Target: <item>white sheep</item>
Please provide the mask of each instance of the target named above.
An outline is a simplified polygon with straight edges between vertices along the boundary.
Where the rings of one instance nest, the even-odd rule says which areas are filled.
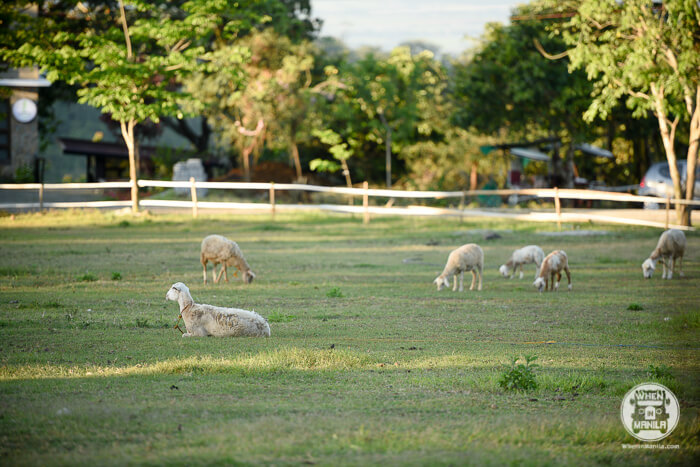
[[[543,251],[538,245],[529,245],[514,251],[510,259],[504,264],[500,266],[499,271],[503,276],[512,279],[518,268],[520,268],[520,279],[523,279],[523,265],[533,263],[536,265],[535,279],[538,276],[541,264],[545,256]]]
[[[671,229],[662,233],[659,239],[656,247],[648,258],[642,263],[643,276],[648,279],[652,277],[658,260],[660,259],[663,265],[662,279],[671,279],[675,268],[676,260],[678,258],[680,265],[680,277],[684,276],[682,269],[682,261],[686,245],[686,237],[682,231],[675,229]]]
[[[471,271],[473,275],[470,290],[474,289],[475,282],[478,274],[478,290],[482,291],[482,276],[484,261],[484,254],[482,249],[476,244],[466,244],[452,251],[449,255],[443,271],[433,282],[437,285],[437,290],[440,291],[445,287],[449,287],[449,280],[454,275],[454,282],[453,291],[457,290],[457,274],[459,274],[459,292],[463,291],[463,280],[465,271]]]
[[[200,260],[203,267],[203,275],[204,283],[207,284],[207,262],[211,261],[213,265],[213,270],[212,275],[214,283],[218,283],[223,273],[225,281],[228,283],[227,266],[234,266],[241,272],[244,283],[247,284],[251,283],[256,276],[252,271],[237,243],[226,238],[220,235],[209,235],[203,239],[201,246],[201,251]],[[216,274],[216,263],[222,265],[218,277]]]
[[[191,297],[188,287],[184,283],[176,282],[166,294],[166,299],[179,302],[180,314],[184,321],[187,332],[183,333],[182,337],[190,337],[194,336],[237,337],[245,336],[254,337],[270,337],[270,328],[266,320],[256,312],[241,309],[220,307],[204,304],[196,304]]]
[[[572,287],[571,277],[568,262],[568,258],[566,254],[563,250],[555,250],[545,257],[542,263],[537,277],[533,284],[540,292],[548,289],[558,291],[559,283],[561,279],[561,273],[562,269],[566,273],[568,281],[568,290],[571,291]],[[551,277],[551,286],[550,283],[550,275]]]

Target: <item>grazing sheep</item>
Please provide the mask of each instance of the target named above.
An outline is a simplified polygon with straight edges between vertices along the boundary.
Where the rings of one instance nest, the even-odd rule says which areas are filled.
[[[572,285],[570,272],[568,264],[568,258],[566,254],[563,250],[556,250],[552,252],[543,260],[537,277],[533,284],[540,292],[547,289],[549,285],[550,290],[558,290],[562,269],[566,273],[568,281],[568,290],[572,291]],[[550,284],[550,275],[551,277],[551,287]]]
[[[523,265],[533,263],[536,265],[535,279],[538,276],[541,264],[544,258],[544,252],[538,245],[529,245],[514,251],[510,259],[504,264],[500,266],[499,271],[503,276],[512,279],[519,266],[520,269],[520,279],[523,279]]]
[[[682,261],[686,245],[686,238],[683,232],[675,229],[671,229],[662,233],[659,239],[656,247],[648,258],[642,263],[643,276],[648,279],[652,277],[658,260],[660,259],[663,265],[662,279],[671,279],[674,271],[677,257],[679,259],[680,267],[680,277],[684,276],[682,269]]]
[[[470,290],[474,289],[475,282],[478,274],[478,291],[482,290],[482,276],[484,260],[484,255],[482,249],[476,244],[466,244],[452,251],[449,255],[443,271],[433,282],[437,285],[437,290],[440,291],[445,287],[449,287],[449,281],[450,277],[454,276],[454,282],[453,291],[457,290],[457,274],[459,273],[460,284],[459,285],[459,292],[463,291],[463,279],[465,271],[471,271],[473,276]]]
[[[252,271],[237,243],[226,238],[220,235],[209,235],[203,239],[201,246],[201,251],[200,260],[203,267],[203,275],[204,283],[207,284],[207,262],[211,261],[213,265],[213,270],[212,275],[214,283],[218,283],[223,273],[225,281],[228,283],[227,266],[234,266],[241,272],[244,283],[247,284],[251,283],[256,276]],[[222,265],[218,277],[216,274],[216,263]]]
[[[180,314],[184,321],[187,332],[183,333],[182,337],[190,337],[194,336],[237,337],[245,336],[256,337],[270,337],[270,329],[266,320],[255,312],[241,309],[220,307],[204,304],[197,304],[193,301],[188,288],[185,284],[179,282],[172,285],[166,295],[166,299],[179,302]]]

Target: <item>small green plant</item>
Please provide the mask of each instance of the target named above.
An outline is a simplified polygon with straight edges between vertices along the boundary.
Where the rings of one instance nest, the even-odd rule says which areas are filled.
[[[122,276],[120,272],[112,272],[111,277],[111,278],[113,281],[117,281],[122,279]]]
[[[121,220],[117,225],[119,227],[125,228],[130,226],[131,225],[129,221],[125,220]]]
[[[344,295],[341,290],[337,287],[333,287],[328,291],[326,293],[327,297],[332,298],[340,298],[344,297]]]
[[[149,327],[149,324],[147,319],[140,318],[136,318],[136,326],[140,328],[144,328]]]
[[[77,277],[77,280],[83,282],[90,282],[97,281],[97,276],[89,272],[87,272]]]
[[[520,357],[514,357],[510,365],[504,365],[504,371],[501,375],[498,382],[499,386],[506,390],[521,390],[525,391],[537,389],[537,382],[535,378],[534,368],[540,366],[533,363],[537,358],[536,356],[524,356],[525,363],[518,363]]]
[[[643,307],[640,305],[636,303],[631,303],[627,308],[627,310],[632,311],[639,311],[643,310]]]
[[[289,315],[276,312],[272,312],[267,318],[267,322],[275,323],[290,322],[297,318],[295,317],[297,316],[293,315],[289,314]]]
[[[674,379],[673,373],[672,375],[671,370],[668,366],[662,364],[658,366],[653,365],[649,365],[647,369],[647,375],[651,378],[659,380],[660,379]]]

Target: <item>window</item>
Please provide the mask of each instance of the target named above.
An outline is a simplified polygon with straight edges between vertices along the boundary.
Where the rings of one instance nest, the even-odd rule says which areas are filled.
[[[6,164],[10,163],[10,129],[11,107],[8,99],[0,99],[0,164]]]

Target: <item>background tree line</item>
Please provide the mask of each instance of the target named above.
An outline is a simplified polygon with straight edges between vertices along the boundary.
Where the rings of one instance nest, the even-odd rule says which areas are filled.
[[[264,160],[289,163],[297,180],[322,171],[332,182],[350,184],[361,181],[419,189],[476,188],[489,180],[503,185],[509,162],[507,152],[487,149],[506,143],[542,141],[538,149],[551,154],[551,163],[535,162],[524,165],[524,176],[538,176],[551,186],[572,187],[577,175],[611,185],[637,184],[651,162],[683,156],[695,164],[700,130],[698,78],[700,8],[694,0],[676,0],[660,2],[599,0],[537,1],[517,8],[510,25],[490,24],[478,44],[458,58],[439,57],[429,44],[413,42],[389,52],[371,49],[352,51],[333,38],[318,38],[321,20],[314,17],[309,0],[244,0],[233,3],[212,0],[144,1],[47,1],[31,3],[15,0],[0,5],[0,55],[11,66],[38,65],[55,84],[41,104],[48,107],[52,98],[76,96],[78,101],[97,107],[116,122],[133,158],[137,162],[140,125],[167,126],[188,139],[195,154],[225,162],[218,175],[250,179],[257,164]],[[612,150],[615,161],[597,160],[578,151],[575,145],[586,142]],[[693,195],[683,191],[677,173],[677,197]],[[132,162],[132,180],[139,164]]]

